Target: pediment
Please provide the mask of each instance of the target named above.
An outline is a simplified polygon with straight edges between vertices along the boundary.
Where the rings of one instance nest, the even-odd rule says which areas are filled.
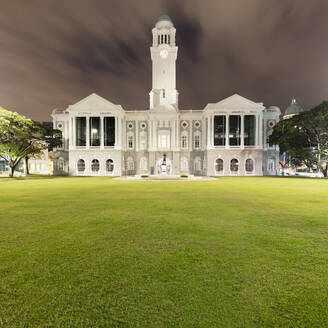
[[[70,111],[113,111],[123,111],[123,109],[121,105],[117,105],[112,103],[106,99],[94,93],[90,95],[74,104],[69,106],[68,109]]]
[[[250,100],[237,94],[235,94],[231,96],[220,101],[216,103],[211,103],[207,104],[204,110],[208,111],[209,110],[237,110],[244,109],[263,110],[264,108],[263,103],[257,103]]]

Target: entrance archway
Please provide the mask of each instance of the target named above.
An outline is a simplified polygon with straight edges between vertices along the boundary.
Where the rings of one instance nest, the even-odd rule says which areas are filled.
[[[166,156],[166,154],[164,154],[162,158],[157,161],[156,170],[158,175],[168,175],[172,174],[172,166],[171,162]]]

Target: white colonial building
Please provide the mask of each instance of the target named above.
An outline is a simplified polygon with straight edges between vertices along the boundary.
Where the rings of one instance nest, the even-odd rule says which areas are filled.
[[[55,150],[54,159],[54,175],[135,175],[144,174],[157,175],[161,174],[178,175],[182,174],[195,175],[277,175],[278,169],[279,151],[277,147],[270,147],[266,139],[279,119],[280,111],[278,107],[266,107],[261,103],[251,101],[236,94],[218,102],[207,104],[204,109],[180,110],[178,104],[178,92],[176,88],[176,62],[178,48],[175,43],[176,30],[168,16],[162,15],[153,30],[153,43],[150,49],[152,64],[152,89],[149,94],[151,103],[148,110],[126,110],[95,94],[91,95],[62,111],[54,110],[52,114],[54,127],[63,131],[63,146]]]

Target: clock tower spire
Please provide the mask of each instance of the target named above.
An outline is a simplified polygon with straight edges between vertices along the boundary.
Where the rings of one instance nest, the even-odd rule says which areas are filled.
[[[178,93],[176,89],[176,61],[178,48],[175,43],[175,38],[176,30],[170,18],[166,15],[159,16],[159,18],[155,26],[152,30],[153,38],[153,43],[150,49],[152,64],[152,89],[150,93],[150,110],[160,104],[172,105],[178,109]]]

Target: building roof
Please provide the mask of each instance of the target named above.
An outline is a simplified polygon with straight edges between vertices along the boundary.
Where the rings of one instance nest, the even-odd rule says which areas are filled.
[[[291,103],[287,108],[285,111],[285,115],[296,115],[302,112],[303,112],[303,108],[296,102],[296,98],[293,97]]]
[[[168,15],[164,14],[160,16],[158,20],[158,22],[161,21],[167,21],[172,22],[172,21]]]

